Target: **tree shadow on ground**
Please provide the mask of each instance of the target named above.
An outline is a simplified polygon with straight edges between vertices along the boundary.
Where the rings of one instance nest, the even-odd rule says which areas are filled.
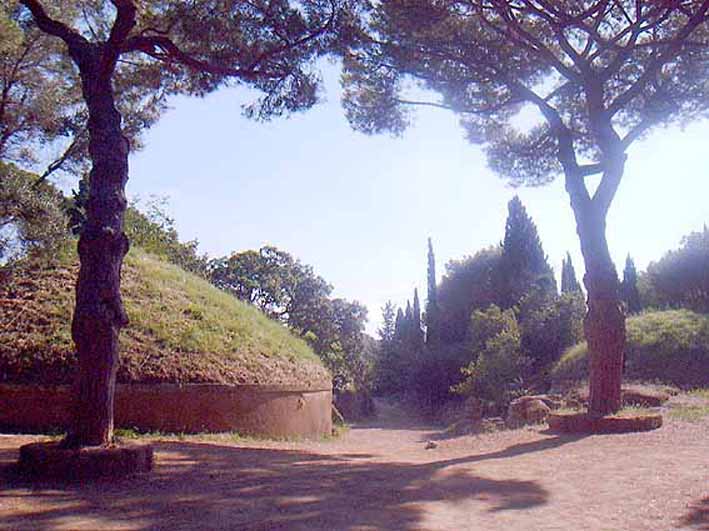
[[[7,450],[0,453],[0,482],[5,485],[0,494],[0,528],[44,528],[81,523],[86,527],[112,527],[127,526],[174,529],[181,528],[282,529],[349,529],[353,528],[420,529],[429,503],[442,502],[465,508],[464,515],[473,526],[475,510],[484,513],[524,509],[547,503],[548,492],[534,481],[497,480],[476,475],[469,469],[451,467],[480,460],[478,456],[418,464],[354,460],[348,456],[179,442],[162,442],[155,445],[158,458],[155,471],[150,474],[117,480],[69,484],[55,481],[33,482],[17,474],[12,465],[18,454]],[[14,505],[27,509],[7,512]]]
[[[502,459],[515,457],[524,454],[548,450],[557,448],[566,444],[578,441],[586,437],[586,435],[555,435],[554,437],[523,443],[512,445],[498,451],[460,458],[461,462],[470,463],[496,459]],[[452,460],[451,464],[458,460]]]
[[[685,526],[693,527],[700,530],[709,530],[709,495],[701,500],[699,500],[691,505],[689,511],[681,520],[680,525]]]

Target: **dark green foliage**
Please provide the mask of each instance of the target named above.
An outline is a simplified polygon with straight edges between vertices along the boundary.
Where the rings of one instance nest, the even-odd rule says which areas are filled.
[[[377,347],[377,352],[376,361],[374,369],[375,375],[375,380],[374,384],[375,390],[382,391],[391,392],[399,386],[401,382],[401,376],[400,367],[398,361],[398,350],[396,347],[401,333],[400,328],[403,315],[400,308],[397,310],[391,301],[388,301],[382,309],[382,326],[378,329],[379,341]]]
[[[382,309],[382,325],[378,330],[379,340],[384,344],[390,344],[394,340],[396,332],[396,326],[395,322],[396,318],[396,311],[395,307],[391,301],[388,301]]]
[[[427,297],[425,317],[426,333],[426,343],[432,345],[438,342],[440,337],[440,310],[438,300],[435,258],[431,238],[428,239],[427,272]]]
[[[491,247],[477,252],[474,256],[464,258],[460,260],[453,260],[446,264],[446,272],[438,289],[438,297],[441,314],[441,338],[443,342],[449,344],[464,341],[467,333],[470,315],[473,310],[483,308],[495,303],[498,299],[493,280],[494,273],[499,263],[501,255],[501,247]]]
[[[460,370],[470,362],[470,352],[463,343],[451,344],[438,343],[434,346],[426,346],[422,352],[410,360],[403,373],[406,385],[405,390],[422,410],[429,413],[435,413],[441,405],[455,398],[451,393],[451,388],[461,383],[465,377]]]
[[[351,384],[359,388],[368,385],[370,362],[364,358],[364,325],[367,319],[367,309],[359,303],[329,298],[333,288],[308,265],[303,264],[288,253],[271,246],[265,246],[258,250],[248,250],[210,261],[208,267],[210,280],[214,285],[259,308],[270,317],[281,321],[302,337],[306,339],[332,372],[338,389],[343,389]]]
[[[235,253],[230,256],[211,260],[209,264],[209,273],[211,282],[218,287],[231,293],[238,298],[256,306],[269,316],[284,321],[294,328],[307,331],[317,318],[318,310],[323,310],[325,300],[330,294],[333,288],[321,277],[316,275],[311,267],[303,264],[288,253],[271,246],[265,246],[258,250],[251,250]]]
[[[516,396],[523,392],[522,377],[528,364],[523,352],[519,327],[513,310],[502,310],[493,304],[486,310],[476,310],[471,314],[469,351],[472,361],[463,370],[466,379],[454,388],[455,392],[465,395],[472,395],[492,402],[501,410]]]
[[[584,299],[580,292],[567,293],[558,296],[542,288],[534,288],[519,301],[518,320],[521,333],[521,347],[530,361],[529,372],[523,376],[533,385],[545,391],[550,382],[548,375],[550,368],[561,356],[565,349],[583,339],[583,320],[586,310]]]
[[[424,333],[422,327],[421,311],[420,302],[417,289],[415,289],[412,310],[412,318],[411,341],[415,348],[420,348],[424,342]]]
[[[562,260],[562,267],[561,290],[561,294],[568,293],[581,292],[581,287],[576,277],[575,271],[570,254],[567,252],[566,258]]]
[[[638,289],[638,277],[634,262],[628,254],[625,265],[623,280],[621,284],[621,297],[626,306],[628,313],[633,314],[640,312],[642,308],[639,290]]]
[[[89,197],[89,191],[88,176],[84,175],[78,182],[78,189],[72,191],[71,197],[67,202],[67,214],[69,218],[69,229],[73,235],[78,236],[81,232],[86,221],[86,208]]]
[[[367,391],[371,384],[372,358],[365,351],[367,346],[365,343],[364,326],[367,319],[367,311],[365,307],[356,301],[352,302],[340,298],[335,299],[326,299],[319,311],[321,321],[312,326],[304,335],[315,351],[320,357],[333,375],[333,384],[336,391],[340,391],[348,388],[356,390]]]
[[[41,250],[50,251],[60,246],[67,238],[66,226],[67,222],[62,207],[63,198],[57,189],[47,183],[36,185],[38,176],[22,171],[13,165],[0,163],[0,264],[6,261],[23,255],[29,252]]]
[[[669,310],[644,313],[628,318],[628,336],[625,374],[626,378],[648,381],[657,381],[687,387],[709,387],[709,316],[686,310]],[[568,349],[553,370],[552,375],[555,382],[582,380],[588,377],[588,350],[585,342]]]
[[[406,310],[401,314],[401,318],[397,313],[397,320],[395,324],[395,339],[401,343],[402,347],[411,351],[420,351],[423,346],[424,341],[424,333],[421,326],[421,318],[420,305],[417,290],[414,293],[413,306],[407,299]]]
[[[586,308],[583,295],[579,288],[559,296],[535,226],[516,197],[511,203],[504,246],[489,248],[462,260],[449,262],[441,284],[432,290],[439,310],[440,335],[437,341],[427,343],[425,348],[411,336],[412,324],[415,320],[417,295],[415,291],[413,308],[409,303],[405,313],[400,311],[395,326],[397,342],[386,348],[388,364],[380,364],[377,370],[385,370],[387,374],[380,378],[380,390],[411,394],[421,406],[435,408],[453,397],[449,390],[462,382],[461,368],[477,363],[480,353],[485,351],[487,341],[501,333],[500,324],[510,321],[499,311],[503,302],[512,303],[508,316],[512,315],[519,342],[507,360],[501,350],[495,355],[490,352],[476,369],[478,383],[467,385],[465,393],[480,388],[491,401],[493,392],[481,382],[497,379],[507,370],[510,388],[522,385],[545,389],[549,383],[548,372],[551,365],[560,357],[563,350],[581,339]],[[433,252],[429,241],[429,285],[432,279]],[[498,340],[497,347],[509,346],[510,333]],[[478,313],[492,307],[490,315],[483,319]],[[502,394],[493,398],[502,401]],[[471,314],[478,316],[471,322]]]
[[[403,337],[404,331],[404,326],[405,317],[402,309],[398,308],[396,313],[395,324],[395,339],[399,339]]]
[[[648,267],[648,275],[659,304],[675,307],[686,307],[699,312],[709,313],[709,229],[705,226],[702,231],[696,231],[684,237],[680,248],[665,254],[659,261],[651,263]]]
[[[502,247],[502,254],[496,274],[497,294],[499,304],[504,308],[511,308],[534,286],[545,286],[556,294],[556,286],[552,285],[553,279],[552,270],[548,263],[535,224],[516,195],[508,204],[508,215],[505,228],[505,235]]]

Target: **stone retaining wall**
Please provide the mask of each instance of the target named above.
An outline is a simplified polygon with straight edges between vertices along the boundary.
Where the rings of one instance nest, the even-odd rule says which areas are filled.
[[[142,431],[154,431],[187,433],[235,431],[241,434],[271,437],[299,437],[312,438],[331,434],[332,426],[331,415],[332,389],[301,389],[291,386],[229,385],[207,384],[119,384],[116,391],[115,426],[122,428],[133,428]],[[0,384],[0,428],[24,431],[43,431],[49,429],[65,429],[69,422],[73,398],[71,386]]]

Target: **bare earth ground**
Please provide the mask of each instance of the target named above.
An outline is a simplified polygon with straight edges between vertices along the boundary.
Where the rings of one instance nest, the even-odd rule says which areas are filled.
[[[230,442],[229,438],[156,439],[156,468],[153,474],[125,479],[79,484],[54,483],[32,484],[13,471],[18,445],[42,438],[34,436],[0,436],[0,527],[4,529],[266,529],[327,530],[412,529],[549,530],[665,530],[677,528],[709,530],[709,418],[695,424],[669,419],[662,429],[650,433],[577,437],[551,435],[539,427],[447,439],[436,429],[407,420],[401,412],[382,403],[379,421],[353,428],[341,440],[317,442]],[[427,440],[436,440],[437,448],[425,450]]]

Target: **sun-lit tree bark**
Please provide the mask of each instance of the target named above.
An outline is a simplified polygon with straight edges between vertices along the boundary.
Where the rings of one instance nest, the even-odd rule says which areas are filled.
[[[705,113],[709,104],[707,77],[709,58],[708,19],[709,1],[658,2],[628,0],[564,1],[518,0],[479,0],[457,1],[392,0],[378,4],[362,21],[360,40],[345,57],[345,109],[354,127],[369,134],[386,130],[400,133],[409,123],[408,110],[418,105],[443,108],[458,113],[471,141],[485,144],[490,166],[514,185],[542,185],[563,174],[573,212],[586,268],[584,280],[589,299],[585,330],[591,354],[589,412],[599,416],[619,410],[625,335],[625,318],[620,300],[618,276],[607,246],[606,218],[625,170],[627,148],[655,125],[692,119]],[[527,131],[516,128],[512,121],[524,105],[534,107],[542,119]],[[440,99],[411,98],[406,80],[412,80],[440,95]],[[588,181],[593,175],[601,178],[595,191]]]
[[[69,18],[69,13],[48,13],[48,2],[20,0],[37,26],[43,33],[60,39],[78,72],[88,117],[88,147],[91,166],[86,222],[78,244],[81,267],[76,289],[76,307],[71,330],[79,357],[78,396],[74,421],[66,442],[73,446],[109,444],[113,435],[113,405],[120,329],[128,323],[120,293],[121,266],[129,245],[123,230],[129,146],[117,105],[116,85],[130,91],[130,74],[140,75],[143,89],[151,85],[156,95],[165,90],[174,93],[203,94],[231,81],[251,84],[265,94],[261,101],[247,110],[251,116],[263,119],[288,112],[306,109],[317,101],[318,76],[312,69],[314,60],[332,47],[342,7],[340,1],[267,2],[211,1],[154,3],[122,0],[84,2],[81,19]]]

